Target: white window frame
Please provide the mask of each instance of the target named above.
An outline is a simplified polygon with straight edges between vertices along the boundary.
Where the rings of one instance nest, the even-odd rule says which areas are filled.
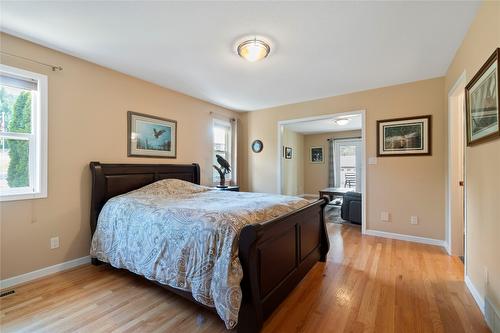
[[[12,75],[38,81],[37,93],[33,94],[32,105],[32,114],[31,118],[32,124],[32,133],[1,133],[1,137],[5,139],[12,139],[29,140],[29,169],[30,187],[14,188],[0,191],[0,201],[8,201],[32,199],[43,198],[47,197],[47,183],[48,125],[48,79],[46,75],[41,74],[1,64],[0,65],[0,71]]]
[[[226,142],[227,142],[225,151],[226,157],[229,156],[228,162],[231,164],[231,177],[226,178],[226,182],[232,183],[234,177],[233,175],[234,171],[233,164],[233,153],[232,149],[233,141],[232,143],[233,132],[233,128],[230,122],[214,118],[212,126],[212,132],[214,133],[214,129],[216,126],[229,128],[229,132],[226,135]],[[218,174],[213,173],[212,180],[212,184],[219,184],[220,179]],[[215,134],[213,134],[212,143],[212,159],[214,158],[216,153],[215,146],[214,137],[215,139]]]

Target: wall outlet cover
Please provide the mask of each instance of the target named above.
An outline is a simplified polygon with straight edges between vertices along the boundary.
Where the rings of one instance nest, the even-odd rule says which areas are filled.
[[[59,237],[52,237],[50,240],[50,248],[53,249],[59,248]]]
[[[383,212],[385,211],[381,212],[380,217],[381,221],[386,222],[388,222],[390,217],[389,212]]]
[[[416,216],[411,216],[410,221],[411,224],[416,225],[418,224],[418,217]]]

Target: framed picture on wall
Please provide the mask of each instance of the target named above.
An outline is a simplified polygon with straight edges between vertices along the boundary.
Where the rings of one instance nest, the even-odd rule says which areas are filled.
[[[324,163],[324,159],[323,146],[312,146],[314,147],[310,147],[310,155],[309,157],[310,163]]]
[[[167,119],[154,116],[128,111],[127,116],[128,123],[127,130],[128,156],[133,157],[149,157],[172,158],[176,158],[177,130],[177,122],[174,120]]]
[[[292,157],[293,149],[290,147],[284,147],[284,158],[287,159],[292,159]]]
[[[495,51],[467,85],[465,89],[466,107],[467,141],[467,145],[469,146],[495,138],[500,137],[499,122],[499,101],[500,89],[498,75],[498,62],[500,51],[499,47]]]
[[[390,119],[377,121],[377,156],[381,157],[386,156],[404,156],[427,155],[431,155],[431,115],[422,116]]]

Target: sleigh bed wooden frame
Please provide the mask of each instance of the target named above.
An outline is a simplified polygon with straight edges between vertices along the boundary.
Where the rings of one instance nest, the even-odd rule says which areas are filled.
[[[238,333],[257,332],[261,330],[264,321],[288,295],[318,260],[324,262],[329,248],[329,242],[323,215],[324,208],[329,200],[322,198],[302,208],[266,222],[245,226],[241,232],[239,242],[239,257],[243,270],[243,279],[241,283],[242,295],[242,302],[239,313],[237,329]],[[162,179],[172,178],[184,180],[200,185],[200,168],[198,164],[103,164],[91,161],[92,183],[90,222],[92,236],[95,231],[99,213],[108,199]],[[163,285],[161,286],[200,305],[205,306],[193,299],[190,293]],[[96,265],[101,264],[96,258],[92,258],[92,263]]]

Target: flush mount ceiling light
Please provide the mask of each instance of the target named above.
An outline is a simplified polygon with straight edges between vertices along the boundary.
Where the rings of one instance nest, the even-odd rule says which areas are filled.
[[[350,118],[341,118],[337,119],[334,119],[334,121],[337,125],[342,126],[346,125],[350,122]]]
[[[255,39],[243,41],[239,44],[237,48],[238,55],[246,60],[251,62],[255,62],[261,60],[265,58],[269,55],[270,51],[270,46],[265,42],[261,40],[254,38]]]

